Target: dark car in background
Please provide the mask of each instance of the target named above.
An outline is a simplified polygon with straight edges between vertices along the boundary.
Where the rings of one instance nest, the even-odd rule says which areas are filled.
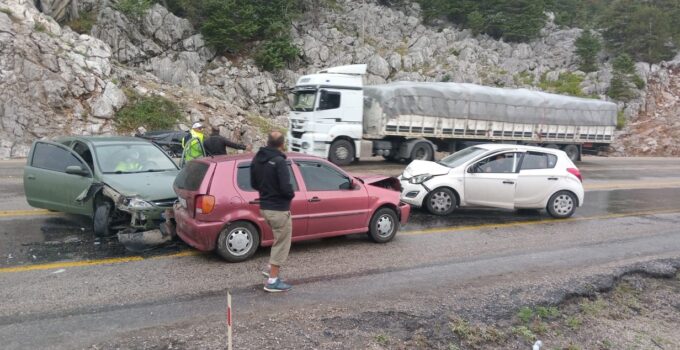
[[[162,131],[150,131],[136,134],[135,136],[141,138],[148,140],[156,144],[160,147],[170,156],[174,158],[181,158],[183,150],[182,145],[182,140],[188,133],[184,131],[168,130]]]
[[[251,187],[250,176],[252,154],[244,155],[211,157],[191,161],[178,175],[173,186],[179,198],[173,209],[174,219],[169,220],[168,230],[174,230],[181,239],[194,248],[204,251],[216,251],[227,261],[236,262],[248,259],[261,246],[271,246],[274,240],[271,230],[259,213],[258,192]],[[366,232],[374,242],[385,243],[394,238],[401,224],[405,224],[410,214],[410,206],[400,202],[400,184],[396,178],[383,176],[355,177],[346,173],[328,161],[316,157],[292,153],[288,157],[289,170],[295,195],[291,205],[293,228],[292,242],[297,241]]]

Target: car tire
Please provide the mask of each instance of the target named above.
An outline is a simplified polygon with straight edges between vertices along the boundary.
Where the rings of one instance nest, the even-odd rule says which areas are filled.
[[[440,187],[430,192],[425,198],[425,206],[428,211],[432,214],[442,216],[448,215],[452,213],[455,209],[457,205],[457,198],[455,194],[451,189],[444,187]]]
[[[411,152],[410,160],[420,160],[429,161],[433,160],[434,151],[429,143],[425,142],[418,142],[414,147]]]
[[[231,224],[222,230],[218,238],[217,251],[222,258],[230,262],[240,262],[246,260],[252,256],[260,246],[260,237],[257,228],[251,223],[243,221],[238,221]]]
[[[368,233],[370,238],[377,243],[385,243],[391,241],[395,236],[399,228],[400,223],[396,212],[390,208],[381,208],[375,212],[370,222],[369,231]]]
[[[579,161],[580,155],[579,149],[577,145],[566,145],[563,149],[563,150],[567,155],[572,162],[576,162]]]
[[[548,213],[555,218],[562,219],[570,217],[574,214],[577,206],[577,200],[576,196],[572,193],[568,191],[559,191],[551,196],[548,202],[547,209]]]
[[[340,166],[345,166],[351,164],[355,159],[355,152],[353,144],[347,140],[341,139],[342,140],[337,140],[331,144],[329,155],[329,160],[333,163]]]
[[[100,237],[107,237],[112,235],[111,224],[111,217],[113,206],[112,202],[104,200],[98,203],[95,209],[93,220],[93,231],[95,236]]]

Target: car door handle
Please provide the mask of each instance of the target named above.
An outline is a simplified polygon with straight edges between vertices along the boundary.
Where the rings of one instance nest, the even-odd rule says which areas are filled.
[[[35,180],[37,178],[33,175],[27,175],[27,179],[31,180]]]
[[[258,205],[260,204],[260,200],[259,198],[252,201],[249,201],[249,204],[254,205]]]
[[[514,181],[506,180],[502,182],[504,183],[502,184],[512,184],[516,183]]]
[[[321,199],[317,197],[314,197],[310,199],[309,198],[308,202],[320,202],[321,200]]]
[[[555,181],[559,179],[556,177],[549,177],[548,180]]]

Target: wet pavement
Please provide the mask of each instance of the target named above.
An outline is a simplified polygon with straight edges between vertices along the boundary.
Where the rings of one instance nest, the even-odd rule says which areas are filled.
[[[20,162],[0,163],[0,211],[6,211],[6,216],[0,216],[0,267],[6,267],[71,260],[86,260],[138,256],[147,257],[174,253],[191,249],[179,240],[143,253],[127,251],[117,240],[115,236],[106,238],[95,238],[92,233],[90,219],[83,217],[56,213],[34,216],[11,216],[11,210],[31,208],[25,202],[21,178],[24,165]],[[667,212],[680,209],[680,186],[672,188],[626,189],[587,191],[585,205],[577,210],[575,218],[597,217],[612,214],[625,214],[645,212]],[[617,179],[641,184],[658,179],[680,180],[680,159],[638,159],[588,158],[579,165],[586,180],[585,184],[606,184]],[[553,220],[543,211],[522,211],[476,208],[467,208],[458,210],[446,217],[433,216],[420,209],[414,209],[408,225],[403,228],[403,232],[435,228],[451,228],[469,226],[534,221]],[[384,173],[396,176],[406,165],[379,161],[367,161],[346,168],[353,173]]]

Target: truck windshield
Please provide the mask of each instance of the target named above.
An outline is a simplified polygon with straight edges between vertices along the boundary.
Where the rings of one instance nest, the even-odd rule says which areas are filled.
[[[488,151],[482,148],[476,147],[469,147],[448,156],[437,162],[448,167],[453,168],[457,167],[478,156]]]
[[[293,110],[298,111],[313,111],[316,95],[316,90],[299,90],[294,92]]]

